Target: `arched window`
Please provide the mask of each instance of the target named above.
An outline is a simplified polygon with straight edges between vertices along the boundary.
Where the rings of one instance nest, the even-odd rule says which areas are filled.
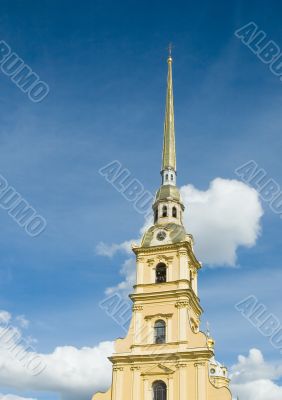
[[[167,217],[167,207],[165,204],[162,209],[162,217]]]
[[[157,222],[158,218],[158,209],[156,209],[154,217],[154,222]]]
[[[177,218],[177,210],[175,206],[172,208],[172,217]]]
[[[153,400],[166,400],[167,398],[167,388],[166,384],[162,381],[158,380],[160,381],[155,381],[153,384]]]
[[[168,181],[168,174],[165,175],[165,180]]]
[[[157,283],[161,283],[166,282],[166,265],[163,263],[159,263],[156,268],[156,277],[155,282]]]
[[[171,181],[173,181],[173,174],[171,174]]]
[[[165,343],[166,339],[166,325],[164,321],[162,320],[158,320],[155,322],[154,329],[154,343],[156,344],[160,344]]]

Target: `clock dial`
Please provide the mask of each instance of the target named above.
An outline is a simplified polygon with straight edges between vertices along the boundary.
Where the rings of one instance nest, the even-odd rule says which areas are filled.
[[[157,237],[158,240],[161,241],[165,239],[167,235],[165,231],[162,230],[158,232],[156,237]]]

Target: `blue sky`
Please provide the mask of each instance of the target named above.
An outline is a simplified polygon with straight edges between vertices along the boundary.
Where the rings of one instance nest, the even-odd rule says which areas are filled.
[[[256,56],[234,35],[234,31],[252,20],[273,40],[282,47],[281,4],[273,0],[269,2],[179,1],[132,2],[98,1],[50,1],[1,1],[0,36],[50,87],[50,94],[40,103],[33,103],[0,71],[0,174],[47,219],[47,230],[37,238],[31,238],[4,211],[0,209],[0,308],[16,315],[25,315],[30,322],[25,334],[37,339],[36,350],[49,354],[58,346],[93,346],[104,340],[112,340],[124,333],[98,306],[106,288],[114,286],[120,281],[120,268],[125,256],[119,253],[111,259],[97,255],[95,248],[99,242],[118,243],[136,237],[144,220],[123,197],[99,175],[98,169],[116,158],[153,193],[158,188],[164,113],[166,74],[166,49],[169,42],[173,41],[173,66],[177,147],[178,181],[180,186],[189,183],[204,191],[214,178],[237,179],[234,169],[252,159],[281,185],[281,114],[282,84]],[[237,354],[246,354],[251,347],[259,347],[269,361],[278,360],[281,356],[234,308],[234,304],[252,292],[282,320],[282,314],[278,304],[282,279],[281,264],[281,219],[263,203],[262,234],[252,248],[238,247],[237,268],[206,268],[200,273],[199,286],[201,301],[217,342],[217,357],[229,365],[236,363]],[[58,399],[57,395],[38,392],[32,395],[39,399]],[[3,384],[0,392],[17,393]],[[27,396],[28,392],[20,391],[20,395]]]

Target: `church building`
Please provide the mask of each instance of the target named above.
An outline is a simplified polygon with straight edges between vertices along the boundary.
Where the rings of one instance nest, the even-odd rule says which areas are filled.
[[[161,185],[156,194],[153,205],[154,223],[144,234],[140,245],[132,245],[132,250],[136,256],[136,284],[130,297],[133,303],[132,318],[127,336],[115,342],[115,352],[110,358],[112,365],[112,385],[106,393],[96,393],[91,400],[231,400],[227,369],[214,359],[214,341],[209,334],[200,331],[200,319],[203,311],[198,295],[198,272],[201,266],[194,253],[192,235],[186,231],[183,225],[183,214],[185,210],[176,181],[176,163],[172,68],[172,57],[169,53],[167,86],[161,177]]]

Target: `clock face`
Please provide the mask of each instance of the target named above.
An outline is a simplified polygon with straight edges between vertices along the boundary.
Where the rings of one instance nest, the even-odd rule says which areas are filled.
[[[167,234],[166,233],[166,232],[162,230],[158,232],[156,237],[157,237],[158,240],[161,241],[165,239]]]

